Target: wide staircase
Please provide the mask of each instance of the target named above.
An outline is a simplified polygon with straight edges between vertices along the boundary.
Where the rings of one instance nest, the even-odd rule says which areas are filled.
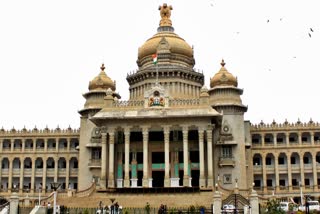
[[[99,207],[100,202],[103,206],[107,205],[111,205],[113,200],[118,203],[121,207],[141,208],[145,207],[148,202],[152,208],[153,207],[157,208],[162,204],[166,205],[169,207],[178,207],[176,208],[188,207],[192,205],[197,206],[201,206],[210,207],[213,202],[213,191],[207,191],[191,192],[183,193],[180,192],[170,193],[115,193],[97,192],[95,191],[88,196],[78,197],[75,196],[71,197],[59,197],[58,193],[57,204],[62,205],[69,207],[89,207],[87,208]]]

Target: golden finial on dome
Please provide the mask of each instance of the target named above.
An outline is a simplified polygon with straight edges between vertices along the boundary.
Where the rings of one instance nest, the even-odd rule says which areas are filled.
[[[100,68],[102,72],[103,70],[104,72],[105,68],[104,63],[103,62]]]
[[[165,3],[164,2],[163,6],[159,6],[160,14],[161,18],[160,22],[160,26],[172,26],[172,23],[170,19],[171,14],[171,10],[173,9],[171,5],[169,6]]]

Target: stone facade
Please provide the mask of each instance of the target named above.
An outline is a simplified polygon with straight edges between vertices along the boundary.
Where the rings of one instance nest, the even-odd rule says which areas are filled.
[[[89,84],[89,91],[84,94],[85,102],[84,107],[78,112],[81,116],[80,129],[30,130],[0,130],[0,176],[1,192],[6,195],[16,192],[21,196],[28,194],[36,197],[37,193],[48,194],[52,191],[49,183],[60,182],[62,190],[72,189],[78,191],[86,189],[94,181],[99,192],[115,188],[160,187],[172,188],[183,187],[198,187],[202,190],[215,190],[215,186],[220,186],[222,191],[227,191],[237,187],[242,193],[254,188],[259,196],[271,196],[276,194],[285,197],[297,197],[300,189],[318,198],[320,163],[320,125],[312,121],[306,124],[299,121],[293,125],[287,122],[280,124],[274,123],[253,125],[248,121],[244,121],[244,115],[248,108],[240,101],[243,90],[238,88],[238,81],[225,67],[226,63],[222,60],[220,70],[210,79],[210,89],[204,85],[204,75],[194,70],[195,61],[192,47],[174,32],[170,18],[163,10],[172,10],[171,6],[160,6],[161,21],[156,34],[149,39],[139,48],[137,61],[138,71],[126,75],[129,86],[129,100],[123,102],[120,95],[116,93],[116,84],[106,73],[103,64],[100,72]]]

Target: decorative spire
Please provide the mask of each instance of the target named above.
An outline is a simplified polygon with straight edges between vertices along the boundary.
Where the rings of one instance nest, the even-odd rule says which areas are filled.
[[[159,6],[160,14],[161,18],[160,23],[160,27],[165,26],[172,26],[172,21],[170,19],[171,14],[171,10],[173,9],[171,5],[169,6],[165,3],[164,2],[163,6]]]
[[[105,68],[104,63],[103,62],[100,68],[102,72],[103,70],[104,72]]]
[[[222,67],[224,67],[226,63],[225,64],[224,59],[222,59],[221,63],[220,63]]]

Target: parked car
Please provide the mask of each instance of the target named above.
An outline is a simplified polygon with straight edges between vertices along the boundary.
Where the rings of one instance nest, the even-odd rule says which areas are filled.
[[[222,213],[234,213],[235,207],[234,205],[230,204],[225,204],[224,206],[223,204]]]
[[[309,211],[314,211],[312,210],[319,211],[320,211],[320,206],[319,201],[309,201],[307,202],[309,206]],[[303,211],[307,210],[306,209],[305,205],[300,205],[299,208],[299,210]]]

